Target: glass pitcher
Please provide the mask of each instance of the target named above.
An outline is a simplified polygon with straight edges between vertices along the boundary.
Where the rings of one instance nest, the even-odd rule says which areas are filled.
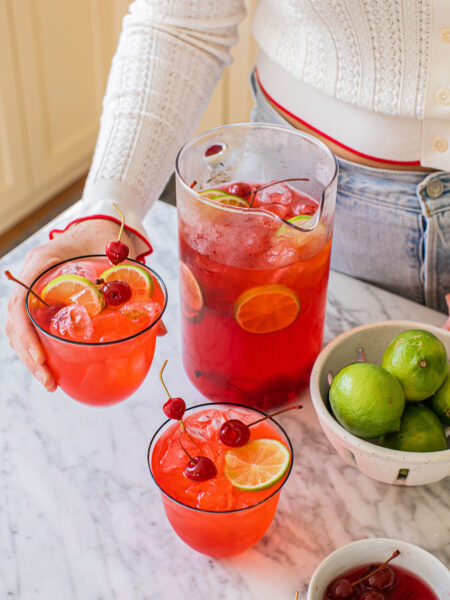
[[[308,384],[312,366],[322,346],[338,168],[334,157],[324,144],[308,135],[285,127],[262,123],[226,125],[206,132],[189,141],[181,148],[176,161],[177,204],[180,252],[180,279],[183,361],[187,374],[199,391],[211,400],[236,402],[264,410],[293,401],[301,389]]]

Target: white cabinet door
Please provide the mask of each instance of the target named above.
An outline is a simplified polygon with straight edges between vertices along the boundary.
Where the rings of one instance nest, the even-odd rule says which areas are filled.
[[[28,194],[31,186],[30,173],[27,167],[27,155],[25,149],[25,139],[20,110],[20,104],[15,75],[16,67],[12,50],[12,38],[9,25],[9,16],[5,2],[0,0],[0,233],[6,230],[27,212],[24,201]]]
[[[104,90],[105,30],[102,24],[98,2],[87,0],[19,0],[12,3],[14,24],[17,46],[18,70],[23,97],[23,106],[30,153],[32,178],[36,193],[60,186],[62,181],[79,177],[88,167],[98,128],[98,117]]]

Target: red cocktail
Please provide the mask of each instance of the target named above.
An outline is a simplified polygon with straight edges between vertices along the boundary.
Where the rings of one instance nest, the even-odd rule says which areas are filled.
[[[189,453],[205,456],[213,461],[218,475],[205,481],[197,482],[187,479],[184,472],[187,460],[185,451],[180,444],[180,424],[169,420],[154,434],[148,453],[148,461],[151,474],[160,489],[166,514],[172,526],[181,539],[197,551],[215,557],[229,556],[244,551],[256,543],[264,534],[273,520],[281,489],[291,470],[293,454],[289,439],[284,431],[272,418],[250,427],[250,442],[257,440],[274,440],[282,445],[288,461],[282,477],[272,485],[264,489],[242,489],[235,487],[234,471],[230,471],[234,466],[235,450],[222,443],[219,438],[220,427],[228,419],[239,419],[248,424],[261,417],[261,413],[241,406],[213,403],[188,409],[184,421],[188,433],[181,433],[182,444]]]
[[[167,295],[164,283],[156,273],[142,264],[128,260],[113,268],[104,256],[85,256],[62,262],[44,271],[30,286],[50,304],[50,309],[28,294],[26,301],[28,313],[34,324],[46,354],[46,361],[53,373],[57,383],[68,395],[83,403],[94,405],[107,405],[116,403],[128,397],[139,387],[146,376],[152,362],[159,325],[167,302]],[[104,285],[106,281],[127,280],[131,291],[131,297],[114,305],[105,302]],[[98,280],[103,275],[105,279],[103,283]]]
[[[337,171],[334,157],[319,142],[297,132],[262,124],[223,127],[207,133],[186,145],[180,152],[177,162],[177,199],[179,223],[183,359],[188,376],[200,391],[210,399],[235,402],[266,409],[292,401],[301,389],[307,385],[313,364],[322,346],[327,284],[329,271]]]

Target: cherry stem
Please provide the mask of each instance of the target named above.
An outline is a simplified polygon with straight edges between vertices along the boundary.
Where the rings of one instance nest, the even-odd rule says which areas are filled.
[[[169,399],[171,398],[171,396],[163,380],[162,374],[168,361],[169,360],[165,360],[162,366],[159,374],[159,378],[164,389]],[[180,419],[179,422],[183,431],[188,435],[187,432],[185,425],[182,419]]]
[[[186,454],[193,463],[194,461],[194,459],[186,449],[181,441],[181,437],[182,433],[185,433],[182,431],[180,431],[178,437],[178,441],[181,447]]]
[[[370,577],[379,571],[385,566],[392,560],[398,556],[399,556],[400,552],[398,548],[386,561],[373,570],[368,573],[363,577],[359,579],[352,583],[351,582],[351,587],[353,587],[359,583]]]
[[[249,207],[252,207],[256,194],[260,191],[264,189],[280,183],[288,182],[293,181],[309,181],[309,178],[287,178],[289,179],[285,179],[272,182],[259,187],[252,190],[246,194],[244,195],[253,194],[253,195],[250,202],[249,200]]]
[[[119,214],[121,218],[121,226],[119,231],[118,240],[119,241],[120,241],[124,226],[125,222],[125,218],[124,215],[117,205],[113,202],[113,205],[116,210]]]
[[[4,272],[7,278],[12,281],[20,285],[26,289],[36,298],[46,306],[49,307],[51,306],[46,302],[35,292],[28,286],[24,283],[13,276],[9,270],[4,271]]]
[[[265,420],[266,419],[288,411],[294,409],[301,409],[304,407],[301,405],[294,405],[281,409],[275,412],[265,416],[259,419],[248,424],[247,426],[250,427],[256,424]]]
[[[295,594],[295,599],[293,600],[298,600],[299,594],[299,593],[297,590]]]
[[[168,361],[166,360],[165,360],[162,366],[159,374],[159,378],[164,389],[169,399],[171,398],[171,396],[163,380],[162,374]]]

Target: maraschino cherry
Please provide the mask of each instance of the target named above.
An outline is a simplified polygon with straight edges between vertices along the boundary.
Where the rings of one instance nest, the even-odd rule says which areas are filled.
[[[127,258],[129,253],[129,249],[127,245],[120,241],[124,226],[125,222],[125,218],[122,212],[114,202],[113,204],[114,207],[121,216],[121,226],[119,232],[118,239],[108,242],[105,252],[110,262],[114,265],[116,265],[122,262]]]
[[[161,369],[159,376],[161,383],[168,396],[168,400],[163,406],[163,411],[169,419],[178,420],[182,429],[178,437],[178,441],[181,447],[187,456],[189,460],[183,472],[186,477],[191,481],[200,482],[211,479],[216,476],[217,470],[212,460],[204,456],[191,456],[181,441],[181,434],[189,435],[182,419],[186,409],[185,401],[179,397],[171,397],[171,396],[163,380],[162,374],[168,361],[165,360]]]
[[[168,400],[163,406],[163,410],[168,418],[180,421],[181,426],[185,431],[185,427],[182,418],[185,412],[186,408],[185,402],[182,398],[178,397],[171,397],[171,396],[163,380],[162,374],[168,361],[165,360],[162,367],[160,371],[160,380],[163,387],[165,391],[168,396]]]
[[[371,569],[361,577],[355,581],[351,582],[345,577],[333,581],[328,588],[326,594],[330,600],[350,600],[357,597],[357,592],[356,586],[361,582],[365,588],[370,588],[358,596],[358,600],[384,600],[385,597],[380,590],[392,588],[395,583],[395,573],[387,564],[399,555],[400,551],[396,550],[386,561],[377,567]],[[377,575],[380,575],[380,579],[378,579]],[[387,568],[390,573],[386,572]]]
[[[246,445],[250,437],[250,427],[270,417],[272,417],[292,409],[301,409],[302,405],[292,405],[261,418],[248,424],[246,424],[240,420],[236,419],[229,419],[222,424],[219,433],[219,438],[222,443],[228,446],[235,447]]]
[[[119,306],[127,301],[131,298],[132,294],[131,288],[127,282],[119,280],[112,281],[106,282],[102,288],[102,292],[105,300],[108,305],[113,306]]]

